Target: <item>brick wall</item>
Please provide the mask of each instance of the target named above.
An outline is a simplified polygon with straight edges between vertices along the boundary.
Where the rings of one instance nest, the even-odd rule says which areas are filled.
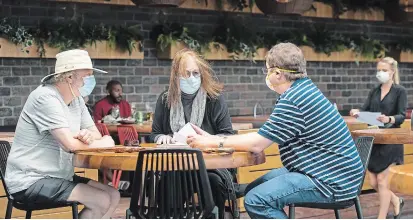
[[[159,94],[168,86],[171,60],[157,60],[154,41],[149,40],[149,32],[154,24],[158,21],[160,9],[142,8],[131,6],[98,5],[90,4],[41,1],[36,0],[0,0],[0,17],[14,17],[20,19],[21,24],[30,26],[39,22],[39,20],[58,17],[67,19],[72,17],[76,7],[76,15],[83,15],[87,23],[102,22],[116,24],[141,24],[142,32],[145,37],[144,46],[145,60],[94,60],[94,66],[109,71],[107,75],[97,74],[97,84],[90,101],[94,103],[105,95],[104,85],[111,79],[119,79],[124,85],[124,92],[127,100],[137,105],[138,109],[144,110],[147,105],[153,107]],[[362,63],[358,66],[353,62],[334,63],[330,62],[308,62],[308,74],[330,100],[338,104],[339,109],[346,110],[359,106],[364,102],[369,90],[376,84],[375,75],[375,63]],[[269,90],[265,84],[265,78],[260,69],[264,64],[260,62],[254,63],[247,61],[212,61],[213,66],[220,81],[225,84],[225,96],[231,115],[243,115],[252,114],[255,103],[259,101],[265,109],[266,113],[270,113],[276,98],[275,93]],[[0,125],[15,125],[28,94],[39,85],[40,79],[48,73],[54,70],[54,59],[18,59],[0,58]],[[351,33],[362,31],[370,34],[384,41],[407,35],[413,28],[380,22],[341,21],[329,19],[312,19],[293,16],[270,16],[233,13],[227,15],[243,20],[251,25],[258,26],[264,29],[284,30],[301,28],[308,21],[325,23],[338,31]],[[163,9],[166,20],[180,22],[208,31],[212,30],[221,17],[220,12],[180,9]],[[406,87],[408,91],[409,106],[413,105],[413,75],[411,71],[413,64],[400,64],[402,86]]]

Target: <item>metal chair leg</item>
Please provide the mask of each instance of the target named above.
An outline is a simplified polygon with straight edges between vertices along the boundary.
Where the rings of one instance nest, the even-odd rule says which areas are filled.
[[[74,203],[76,204],[72,204],[72,213],[73,219],[78,219],[79,218],[78,213],[78,204]]]
[[[29,210],[27,211],[26,212],[26,217],[24,218],[28,219],[31,219],[31,216],[32,212],[33,211]]]
[[[7,204],[6,213],[5,215],[5,219],[11,219],[13,206],[13,201],[9,200]]]
[[[218,208],[219,207],[215,206],[212,212],[214,215],[215,219],[219,219],[219,213]]]
[[[358,195],[354,200],[356,210],[357,214],[357,218],[359,219],[363,219],[362,209],[361,206],[360,201]]]
[[[295,205],[294,204],[290,204],[289,207],[289,219],[295,219]]]
[[[334,211],[336,219],[340,219],[340,217],[341,219],[340,214],[338,209],[334,209]]]
[[[127,208],[126,213],[126,219],[131,219],[132,217],[132,213],[129,208],[128,210]]]

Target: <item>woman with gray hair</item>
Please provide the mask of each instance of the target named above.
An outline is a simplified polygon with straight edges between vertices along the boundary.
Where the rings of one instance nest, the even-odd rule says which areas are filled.
[[[224,137],[214,136],[209,134],[198,127],[193,126],[199,134],[188,138],[187,142],[193,148],[217,148],[221,147],[232,148],[238,151],[247,151],[255,153],[260,153],[275,142],[279,145],[280,156],[284,167],[273,170],[249,184],[246,190],[245,207],[251,218],[288,218],[283,209],[286,205],[296,203],[326,203],[349,200],[356,197],[364,172],[362,164],[355,145],[346,124],[341,116],[330,102],[307,76],[306,69],[306,62],[302,52],[298,47],[290,43],[282,43],[274,46],[268,53],[266,59],[266,66],[263,70],[267,86],[274,91],[281,94],[270,117],[257,133],[253,133]]]

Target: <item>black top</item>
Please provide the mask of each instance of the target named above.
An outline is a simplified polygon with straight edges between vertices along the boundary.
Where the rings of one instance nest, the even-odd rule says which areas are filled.
[[[235,134],[234,130],[232,129],[232,125],[230,115],[226,104],[224,99],[221,94],[218,98],[214,99],[207,97],[205,108],[205,112],[203,121],[201,127],[203,130],[213,135],[222,134]],[[167,99],[165,95],[166,92],[163,92],[159,97],[157,101],[154,117],[152,125],[152,132],[150,136],[149,135],[150,142],[154,142],[155,137],[160,134],[167,134],[171,135],[173,134],[172,130],[170,126],[170,110],[167,104]],[[183,94],[181,97],[183,103],[185,119],[185,122],[188,123],[190,118],[190,114],[192,107],[192,103],[194,99],[195,95],[191,95]]]
[[[381,85],[374,88],[370,91],[368,97],[361,110],[365,111],[374,112],[380,112],[387,116],[394,116],[395,120],[395,124],[388,124],[384,126],[388,128],[392,127],[395,128],[399,128],[402,123],[404,122],[406,114],[407,104],[407,96],[405,88],[401,85],[393,84],[390,90],[386,96],[381,101]]]

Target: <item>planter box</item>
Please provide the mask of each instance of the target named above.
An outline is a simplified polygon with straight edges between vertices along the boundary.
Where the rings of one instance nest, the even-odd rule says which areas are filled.
[[[413,62],[413,53],[411,51],[407,52],[403,52],[403,50],[400,54],[400,62],[404,62],[411,63]]]
[[[125,52],[110,48],[107,41],[96,42],[96,46],[94,45],[88,46],[84,49],[88,51],[92,59],[143,59],[144,55],[143,51],[135,50],[130,56],[127,51]],[[16,45],[12,43],[6,39],[0,37],[0,57],[17,58],[39,58],[40,56],[37,51],[38,47],[35,45],[29,48],[29,53],[21,52],[21,45]],[[43,57],[48,58],[55,58],[56,54],[60,52],[57,48],[51,48],[45,44],[46,55]]]
[[[314,52],[313,48],[306,46],[301,46],[301,48],[307,61],[314,61],[337,62],[354,62],[357,58],[355,53],[349,50],[341,52],[334,52],[329,56],[323,53],[318,53]],[[216,49],[211,43],[210,47],[210,51],[203,54],[205,59],[210,60],[233,60],[230,53],[229,54],[222,44],[220,49]],[[158,47],[157,52],[157,57],[160,59],[173,59],[176,53],[181,50],[185,48],[185,44],[181,42],[177,42],[168,47],[162,52]],[[254,58],[254,60],[265,60],[265,56],[267,52],[267,49],[262,48],[257,50],[257,54]],[[375,58],[370,60],[359,56],[359,61],[367,61],[376,62]],[[251,60],[248,58],[244,57],[240,57],[235,60]]]
[[[349,11],[345,12],[339,16],[340,19],[359,20],[380,21],[384,21],[385,19],[384,11],[378,10],[370,10],[368,11]],[[316,9],[316,11],[312,10],[311,9],[303,13],[303,16],[310,17],[312,17],[333,18],[333,10],[332,6],[324,3],[318,2],[314,2],[313,5]]]
[[[209,51],[203,54],[204,58],[208,60],[233,60],[233,59],[231,55],[233,54],[229,53],[224,45],[220,45],[220,48],[215,48],[212,42],[209,46]],[[185,48],[186,46],[184,43],[180,42],[175,42],[175,43],[169,46],[163,51],[162,51],[158,47],[157,52],[157,57],[160,59],[173,59],[176,53],[181,50]],[[254,58],[254,60],[264,60],[267,50],[265,49],[259,49],[257,53],[259,53]],[[250,58],[244,57],[242,56],[235,60],[250,60]]]

